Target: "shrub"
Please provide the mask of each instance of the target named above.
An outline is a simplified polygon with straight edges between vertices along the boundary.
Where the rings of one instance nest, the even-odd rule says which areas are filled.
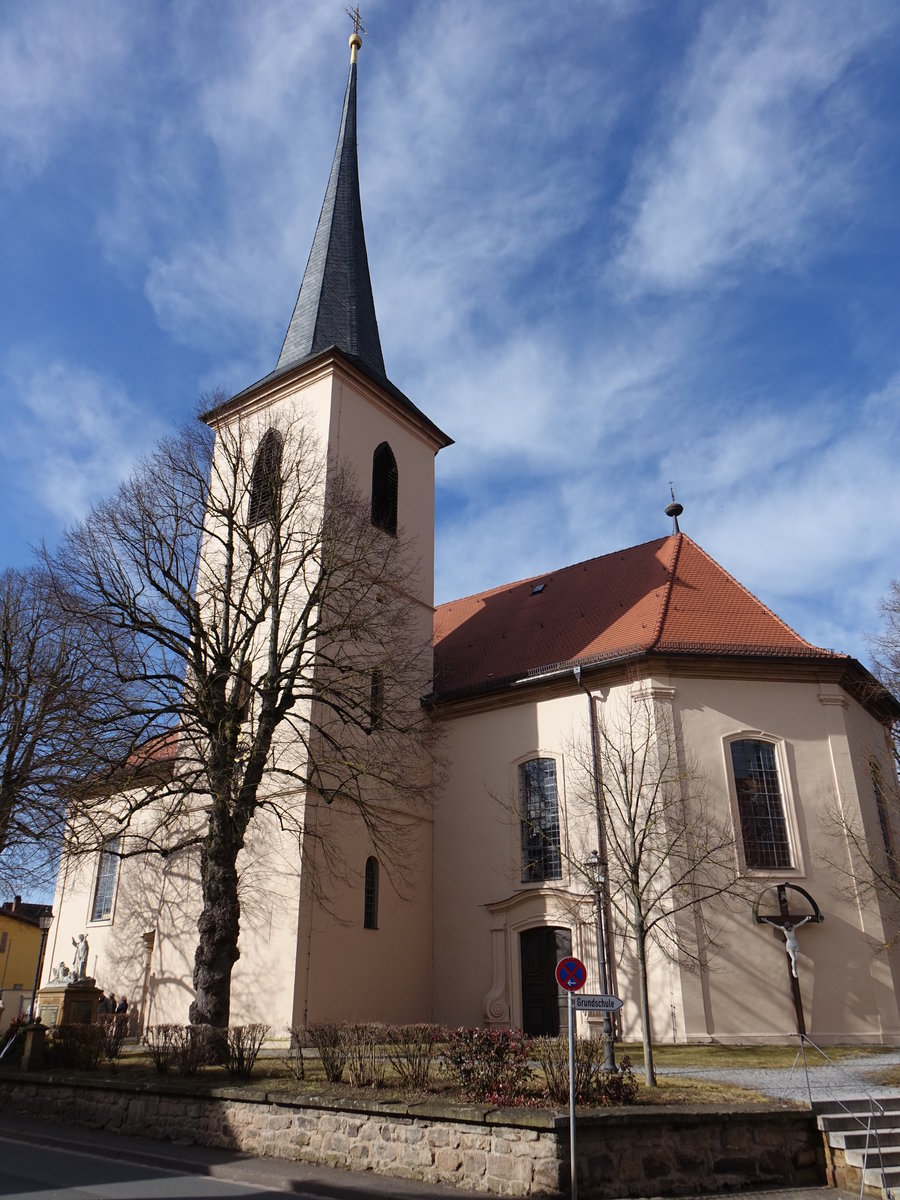
[[[528,1042],[521,1030],[499,1029],[461,1028],[450,1032],[444,1058],[445,1069],[468,1100],[503,1105],[517,1105],[525,1101],[525,1089],[532,1073],[528,1063]]]
[[[190,1076],[196,1074],[201,1067],[222,1061],[222,1049],[223,1031],[209,1025],[201,1024],[174,1027],[174,1063],[181,1076]]]
[[[252,1024],[238,1026],[231,1026],[223,1032],[225,1038],[226,1056],[226,1067],[230,1075],[244,1078],[249,1077],[264,1042],[270,1031],[270,1026],[253,1022]]]
[[[52,1066],[85,1070],[94,1069],[100,1064],[104,1055],[104,1042],[103,1031],[95,1024],[64,1024],[52,1027],[48,1049],[48,1060]]]
[[[290,1046],[284,1064],[296,1081],[305,1081],[305,1066],[303,1054],[303,1047],[309,1043],[307,1032],[302,1026],[292,1025],[287,1028],[290,1035]]]
[[[584,1105],[599,1105],[604,1106],[633,1103],[637,1094],[637,1082],[631,1069],[631,1062],[626,1056],[615,1071],[604,1071],[605,1045],[602,1039],[583,1039],[575,1041],[575,1073],[574,1086],[576,1103]],[[569,1095],[569,1050],[567,1037],[541,1037],[531,1041],[530,1052],[542,1068],[545,1078],[545,1095],[554,1103],[567,1103]]]
[[[319,1022],[309,1026],[308,1035],[318,1051],[326,1078],[330,1083],[337,1083],[341,1081],[346,1058],[346,1052],[342,1037],[343,1023],[335,1022]]]
[[[447,1031],[439,1025],[425,1024],[411,1024],[386,1027],[384,1031],[386,1056],[396,1072],[401,1085],[410,1089],[425,1090],[428,1085],[431,1066],[435,1057],[437,1046],[447,1038]]]
[[[378,1024],[359,1024],[347,1023],[342,1026],[340,1036],[350,1083],[355,1087],[381,1087],[384,1081],[385,1066],[378,1054],[378,1047],[385,1035],[385,1028]]]
[[[157,1073],[166,1074],[175,1062],[178,1049],[180,1036],[183,1032],[183,1027],[170,1024],[162,1024],[149,1027],[143,1040],[149,1051]]]
[[[104,1013],[97,1016],[94,1023],[100,1032],[104,1056],[110,1060],[116,1059],[119,1055],[125,1034],[124,1025],[112,1014]]]

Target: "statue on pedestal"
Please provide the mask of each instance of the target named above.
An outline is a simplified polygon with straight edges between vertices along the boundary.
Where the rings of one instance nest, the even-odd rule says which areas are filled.
[[[86,969],[89,950],[89,944],[85,934],[81,932],[77,939],[73,938],[72,943],[75,949],[72,974],[75,980],[84,980],[86,977]]]

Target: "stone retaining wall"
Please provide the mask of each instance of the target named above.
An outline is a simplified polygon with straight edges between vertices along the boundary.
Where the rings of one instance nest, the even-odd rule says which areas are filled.
[[[564,1113],[529,1110],[503,1111],[482,1106],[466,1107],[436,1103],[347,1102],[338,1107],[332,1100],[304,1097],[302,1104],[280,1095],[226,1087],[195,1096],[174,1087],[70,1083],[50,1077],[0,1078],[0,1110],[20,1115],[31,1115],[107,1131],[203,1145],[445,1184],[506,1196],[554,1196],[568,1186],[568,1119]],[[817,1185],[825,1182],[823,1143],[811,1113],[788,1108],[750,1106],[719,1112],[689,1108],[604,1110],[578,1118],[579,1193],[589,1200],[646,1195],[669,1195],[791,1185]]]

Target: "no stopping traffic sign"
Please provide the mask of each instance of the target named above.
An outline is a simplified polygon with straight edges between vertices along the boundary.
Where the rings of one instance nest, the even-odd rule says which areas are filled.
[[[579,959],[570,956],[558,961],[555,973],[558,984],[568,992],[575,992],[584,986],[586,979],[586,967]]]

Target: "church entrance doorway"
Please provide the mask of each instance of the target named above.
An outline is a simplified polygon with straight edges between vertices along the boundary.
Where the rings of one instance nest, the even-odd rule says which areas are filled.
[[[558,1036],[561,1026],[561,1015],[567,1002],[555,979],[556,962],[572,953],[571,933],[568,929],[559,927],[539,927],[523,931],[520,935],[520,947],[523,1029],[528,1036]]]

